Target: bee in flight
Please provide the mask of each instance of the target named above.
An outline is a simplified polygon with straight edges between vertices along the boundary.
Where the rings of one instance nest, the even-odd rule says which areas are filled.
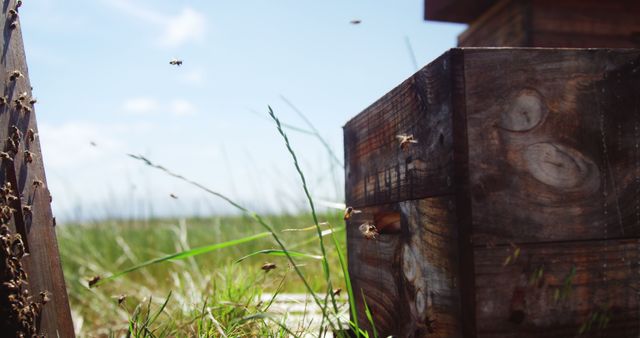
[[[275,263],[271,263],[267,262],[268,263],[263,264],[261,268],[263,270],[266,272],[267,272],[276,268],[277,267]]]
[[[396,138],[399,140],[400,144],[400,148],[403,150],[407,150],[411,144],[418,143],[418,142],[414,137],[412,134],[406,135],[408,134],[399,134],[401,135],[396,135]]]
[[[355,20],[351,20],[350,23],[354,25],[357,25],[361,23],[362,21],[358,19],[353,19]]]
[[[172,59],[169,63],[170,65],[181,66],[183,63],[183,61],[178,59],[174,59],[176,58]]]
[[[375,225],[374,225],[370,223],[365,223],[361,225],[360,224],[359,229],[360,231],[365,238],[369,240],[375,239],[378,237],[379,233]]]
[[[345,221],[350,219],[352,215],[353,214],[357,214],[362,212],[359,210],[354,209],[354,208],[350,206],[346,208],[344,214],[344,219]]]

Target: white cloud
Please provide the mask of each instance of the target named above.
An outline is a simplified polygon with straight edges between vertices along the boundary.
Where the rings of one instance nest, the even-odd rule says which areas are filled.
[[[160,27],[162,34],[158,39],[158,43],[163,46],[170,47],[178,47],[186,43],[203,41],[205,36],[207,23],[205,16],[201,13],[189,7],[184,7],[178,15],[169,15],[147,8],[138,5],[129,0],[106,0],[102,2],[113,7],[130,16],[140,20]]]
[[[182,117],[183,116],[190,116],[195,114],[196,110],[195,106],[190,102],[186,100],[179,99],[173,100],[170,104],[170,113],[176,116]]]
[[[150,98],[140,97],[138,98],[133,98],[126,100],[123,104],[123,110],[128,113],[138,114],[143,115],[157,112],[159,110],[160,106],[156,100]]]
[[[200,13],[190,8],[184,8],[179,15],[171,18],[167,22],[165,28],[165,34],[161,42],[163,44],[172,47],[176,47],[188,42],[200,42],[204,40],[206,24],[205,17]]]

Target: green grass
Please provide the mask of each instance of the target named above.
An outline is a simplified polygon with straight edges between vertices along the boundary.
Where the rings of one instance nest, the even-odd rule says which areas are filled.
[[[164,262],[146,267],[92,289],[87,287],[87,280],[95,275],[106,276],[146,261],[187,249],[249,237],[264,230],[253,218],[238,216],[224,217],[135,221],[114,221],[89,224],[71,224],[58,227],[59,244],[68,291],[76,325],[82,324],[81,334],[93,336],[114,331],[125,331],[135,306],[152,297],[158,307],[169,292],[173,292],[172,299],[167,303],[166,316],[161,314],[159,322],[184,334],[193,335],[202,322],[193,318],[202,315],[202,307],[211,307],[219,311],[212,317],[233,337],[232,331],[241,329],[232,325],[231,321],[262,312],[258,304],[261,293],[274,293],[282,281],[281,292],[306,293],[305,287],[293,274],[285,257],[259,254],[248,257],[241,262],[234,262],[259,250],[278,249],[272,238],[267,237],[183,260]],[[283,215],[264,217],[283,238],[288,249],[307,254],[321,255],[311,215]],[[313,258],[296,257],[299,267],[315,291],[323,294],[326,287],[321,261]],[[318,214],[320,223],[329,222],[334,228],[344,226],[340,213]],[[329,267],[340,267],[334,244],[326,240]],[[344,289],[343,276],[340,269],[335,269],[332,284]],[[275,262],[278,267],[267,274],[260,269],[264,262]],[[127,294],[127,307],[118,306],[117,296]],[[339,244],[344,251],[344,231],[335,233]],[[242,330],[256,328],[245,323]],[[328,225],[321,225],[325,231]]]
[[[344,324],[337,316],[345,310],[333,288],[345,288],[352,318],[356,318],[353,293],[346,265],[344,230],[340,213],[317,214],[310,190],[296,154],[279,120],[269,106],[269,114],[282,138],[300,179],[300,184],[309,205],[310,215],[263,217],[222,194],[139,155],[128,155],[151,169],[161,171],[223,201],[240,212],[242,216],[183,220],[148,220],[137,223],[125,222],[106,222],[98,224],[70,225],[59,228],[61,253],[78,334],[92,336],[119,336],[123,333],[136,337],[210,336],[237,337],[253,336],[274,337],[311,335],[322,336],[351,327],[357,336],[369,334],[360,330],[357,323]],[[305,320],[288,321],[286,317],[294,313],[277,314],[270,311],[276,297],[283,292],[305,293],[320,312],[319,327],[312,332],[304,326]],[[265,272],[262,265],[266,260],[280,267],[271,272]],[[273,295],[269,299],[261,296],[266,292]],[[314,127],[314,135],[323,140]],[[307,316],[306,304],[302,316]]]

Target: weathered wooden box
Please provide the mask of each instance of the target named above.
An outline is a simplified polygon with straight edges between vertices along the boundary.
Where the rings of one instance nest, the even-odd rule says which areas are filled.
[[[346,203],[363,211],[347,221],[349,267],[358,306],[359,322],[368,328],[362,294],[374,315],[376,328],[380,336],[417,337],[568,337],[580,336],[637,337],[640,333],[640,50],[463,48],[450,50],[359,114],[344,126],[346,167]],[[376,239],[366,239],[358,227],[366,222],[374,224],[380,234]],[[397,134],[413,135],[418,142],[402,149]]]

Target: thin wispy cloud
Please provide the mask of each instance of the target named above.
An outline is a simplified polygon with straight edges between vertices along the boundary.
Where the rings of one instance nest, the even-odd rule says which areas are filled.
[[[155,99],[143,97],[126,99],[122,106],[123,111],[127,113],[141,115],[145,115],[155,113],[160,109],[160,105]]]
[[[186,43],[199,42],[204,41],[207,23],[204,15],[197,11],[189,7],[185,7],[176,15],[168,15],[149,8],[144,7],[131,0],[105,0],[104,3],[118,10],[131,17],[159,27],[162,33],[158,40],[158,45],[169,47],[178,47]]]
[[[196,109],[194,105],[190,102],[186,100],[178,99],[172,101],[169,106],[170,113],[175,116],[181,117],[186,116],[190,116],[195,115]]]
[[[122,111],[130,115],[148,115],[167,114],[180,117],[196,115],[196,106],[190,101],[183,99],[175,99],[168,101],[162,101],[154,98],[146,97],[137,97],[125,100],[122,105]]]

